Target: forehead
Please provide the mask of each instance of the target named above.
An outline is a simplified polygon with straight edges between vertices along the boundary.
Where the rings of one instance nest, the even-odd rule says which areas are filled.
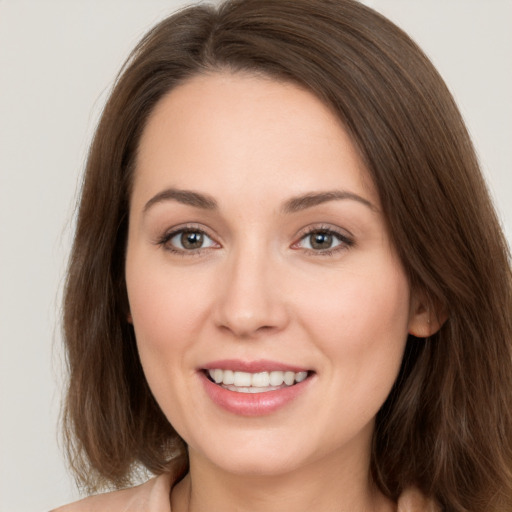
[[[158,192],[157,188],[167,186],[195,189],[199,187],[214,195],[251,189],[256,197],[276,189],[295,195],[311,190],[343,187],[365,192],[373,202],[377,202],[371,181],[354,145],[341,123],[325,104],[308,91],[294,84],[263,77],[237,73],[212,73],[194,77],[174,89],[160,100],[149,118],[140,141],[135,174],[134,188],[146,196]]]

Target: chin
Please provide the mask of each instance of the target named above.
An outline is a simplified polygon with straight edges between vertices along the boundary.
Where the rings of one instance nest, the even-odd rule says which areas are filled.
[[[268,435],[259,435],[256,431],[249,434],[237,438],[236,435],[228,436],[222,440],[217,437],[216,441],[197,449],[189,448],[192,465],[194,458],[206,460],[224,472],[240,476],[267,477],[285,475],[308,465],[314,460],[321,456],[321,450],[314,447],[308,448],[303,441],[292,440],[289,435],[286,441],[281,434],[270,439]]]
[[[295,459],[295,457],[286,457],[283,453],[274,454],[270,456],[266,453],[260,453],[253,456],[239,457],[222,457],[217,462],[218,467],[228,473],[235,475],[246,477],[273,477],[282,476],[298,469],[302,465],[300,461]]]

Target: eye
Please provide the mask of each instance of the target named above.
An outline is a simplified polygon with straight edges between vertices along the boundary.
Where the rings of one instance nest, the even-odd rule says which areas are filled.
[[[219,245],[203,231],[198,229],[187,228],[169,233],[162,238],[159,243],[172,252],[191,252],[217,246]]]
[[[353,241],[345,235],[336,232],[330,229],[321,228],[323,229],[313,229],[299,239],[300,240],[293,245],[293,248],[300,248],[319,253],[329,254],[336,250],[346,248],[353,245]]]

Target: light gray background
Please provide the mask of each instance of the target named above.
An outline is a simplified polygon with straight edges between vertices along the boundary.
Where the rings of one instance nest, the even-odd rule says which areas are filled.
[[[57,441],[57,421],[61,395],[60,294],[73,225],[72,219],[80,173],[86,157],[87,146],[113,78],[127,54],[147,29],[186,1],[175,0],[0,0],[0,512],[21,512],[47,509],[79,497],[67,473]],[[440,70],[459,103],[475,143],[509,239],[512,232],[512,176],[512,0],[366,0],[368,4],[397,22],[421,45]]]

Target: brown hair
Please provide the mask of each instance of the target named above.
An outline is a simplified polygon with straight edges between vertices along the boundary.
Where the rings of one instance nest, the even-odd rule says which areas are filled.
[[[432,65],[410,38],[385,18],[353,0],[233,0],[218,7],[196,6],[180,11],[153,28],[137,46],[122,70],[99,123],[87,163],[65,296],[64,327],[69,367],[69,386],[64,417],[71,463],[81,482],[91,489],[107,483],[123,486],[138,466],[159,474],[184,460],[186,448],[158,407],[146,383],[138,357],[133,330],[126,320],[127,302],[124,278],[124,257],[131,178],[135,164],[138,142],[149,114],[166,92],[193,75],[224,69],[257,73],[302,85],[331,107],[350,133],[377,188],[392,238],[413,287],[428,296],[431,307],[449,316],[441,330],[428,339],[409,338],[400,374],[390,395],[378,414],[372,452],[372,476],[382,492],[395,501],[405,487],[415,485],[441,503],[445,510],[483,512],[512,509],[512,435],[511,279],[507,248],[486,189],[466,128],[447,88]]]

